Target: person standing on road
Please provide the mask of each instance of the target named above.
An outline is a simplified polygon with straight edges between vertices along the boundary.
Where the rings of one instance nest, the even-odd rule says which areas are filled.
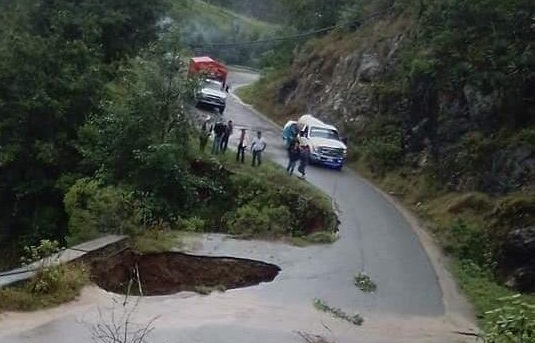
[[[297,162],[300,158],[300,153],[299,142],[296,136],[294,136],[291,140],[289,145],[288,154],[289,161],[286,170],[289,176],[293,175],[294,170]]]
[[[227,149],[228,145],[229,137],[232,135],[233,131],[233,124],[231,120],[229,120],[227,124],[224,132],[222,137],[221,146],[220,148],[222,153],[225,153]]]
[[[245,129],[241,129],[240,136],[239,135],[237,150],[236,159],[237,163],[239,161],[244,164],[244,159],[245,151],[248,145],[248,141],[246,131]]]
[[[252,166],[255,167],[256,161],[258,166],[262,165],[261,164],[262,158],[262,153],[266,148],[267,144],[262,135],[261,131],[257,131],[257,137],[253,140],[251,145],[252,157]]]
[[[204,153],[212,128],[209,125],[209,118],[206,118],[201,127],[201,131],[199,135],[199,148],[201,153]]]
[[[310,148],[307,142],[305,145],[301,145],[300,150],[300,155],[299,160],[300,162],[298,167],[298,171],[301,173],[300,178],[305,178],[306,174],[306,167],[309,161]]]
[[[225,131],[225,125],[223,122],[219,121],[214,125],[213,131],[214,133],[214,139],[212,149],[212,154],[218,154],[220,151],[221,144],[223,135]]]

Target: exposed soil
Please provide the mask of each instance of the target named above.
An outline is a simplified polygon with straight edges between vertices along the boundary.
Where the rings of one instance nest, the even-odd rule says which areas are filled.
[[[131,284],[130,294],[139,294],[137,272],[144,295],[163,295],[172,294],[182,291],[197,291],[210,288],[225,289],[241,288],[256,285],[262,282],[270,282],[275,278],[280,270],[278,266],[258,261],[237,258],[198,256],[175,252],[158,253],[141,255],[130,250],[126,250],[118,254],[92,264],[92,280],[105,290],[116,293],[125,294]]]

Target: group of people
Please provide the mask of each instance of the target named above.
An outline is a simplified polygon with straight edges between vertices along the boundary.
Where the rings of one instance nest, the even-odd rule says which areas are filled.
[[[209,125],[209,119],[206,119],[201,126],[201,130],[199,138],[199,147],[202,152],[204,152],[210,136],[213,131],[214,135],[214,139],[212,145],[212,154],[217,154],[226,152],[228,145],[229,139],[233,132],[233,124],[231,120],[226,123],[219,121],[213,125]]]
[[[202,123],[199,139],[201,153],[205,151],[208,140],[213,131],[213,137],[212,154],[216,154],[225,153],[228,147],[229,139],[233,132],[234,128],[232,120],[230,120],[226,123],[219,121],[212,125],[209,124],[209,118]],[[240,134],[238,138],[237,145],[236,161],[243,163],[245,162],[245,151],[250,147],[250,151],[252,152],[252,167],[260,166],[262,162],[262,154],[265,150],[267,146],[266,142],[262,135],[262,131],[257,131],[256,136],[251,142],[250,146],[249,145],[249,140],[246,129],[241,129]]]
[[[288,148],[288,155],[289,161],[286,170],[288,175],[292,176],[298,161],[299,163],[297,170],[300,174],[299,178],[304,178],[306,174],[306,167],[309,161],[310,152],[310,148],[304,139],[302,139],[297,133],[292,136],[287,146]]]

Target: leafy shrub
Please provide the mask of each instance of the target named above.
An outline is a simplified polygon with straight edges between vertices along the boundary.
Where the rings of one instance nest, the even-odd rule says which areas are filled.
[[[23,265],[30,265],[36,269],[34,276],[23,284],[19,286],[4,289],[0,289],[0,310],[31,310],[53,306],[72,300],[78,295],[81,289],[89,280],[89,276],[87,270],[81,265],[68,264],[70,265],[60,264],[57,260],[60,251],[59,242],[48,240],[41,240],[38,245],[24,247],[25,256],[21,258]]]
[[[206,221],[196,216],[194,216],[189,218],[180,220],[179,223],[179,228],[184,231],[193,232],[202,232],[205,230],[206,226]]]
[[[446,235],[445,244],[445,251],[453,255],[461,260],[471,261],[480,266],[489,266],[489,242],[485,232],[476,226],[458,218],[453,222]]]
[[[463,194],[455,198],[448,206],[448,212],[453,213],[458,213],[463,212],[469,210],[480,212],[486,212],[492,208],[492,203],[491,198],[487,195],[483,193],[473,192]]]
[[[535,341],[535,305],[531,305],[521,301],[518,295],[498,299],[507,304],[494,310],[485,313],[487,327],[487,331],[484,337],[484,343],[505,343],[509,342],[522,343],[530,343]]]
[[[490,215],[490,219],[493,227],[500,231],[506,230],[507,231],[511,229],[535,224],[535,197],[529,194],[511,194],[500,199]]]
[[[269,228],[269,217],[265,211],[260,211],[255,205],[244,205],[236,210],[235,215],[228,222],[229,233],[236,235],[247,236],[267,232]]]
[[[20,286],[0,289],[0,311],[28,311],[52,307],[74,300],[79,295],[81,290],[89,281],[89,271],[82,265],[69,264],[52,267],[46,274],[38,273],[36,278],[32,279],[27,283]],[[47,287],[42,287],[44,281]],[[37,283],[41,286],[36,287]]]
[[[247,174],[237,174],[233,176],[237,191],[237,203],[241,205],[250,205],[264,212],[261,216],[267,216],[272,224],[269,229],[270,233],[276,231],[285,232],[293,236],[304,236],[317,231],[336,232],[338,223],[336,214],[333,209],[330,198],[307,186],[294,182],[282,173],[275,172],[261,179]]]
[[[164,252],[171,251],[175,248],[178,248],[182,246],[181,238],[179,233],[175,231],[171,231],[161,227],[153,227],[146,230],[140,235],[133,237],[132,242],[133,249],[138,252],[143,254]]]
[[[88,240],[96,237],[103,233],[124,234],[134,235],[141,232],[141,221],[139,208],[130,194],[119,188],[111,186],[103,186],[98,180],[85,178],[79,180],[70,188],[65,197],[65,208],[69,216],[69,242],[76,243]]]

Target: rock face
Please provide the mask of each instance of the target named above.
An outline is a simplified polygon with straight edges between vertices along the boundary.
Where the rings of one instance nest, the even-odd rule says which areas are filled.
[[[433,162],[434,170],[453,191],[481,191],[496,194],[533,187],[535,176],[535,156],[532,137],[524,141],[520,139],[510,144],[511,140],[499,142],[497,138],[504,125],[504,113],[499,110],[505,101],[498,92],[485,90],[467,82],[454,89],[438,87],[433,79],[424,77],[407,78],[406,72],[402,71],[401,52],[406,44],[410,44],[410,37],[403,33],[408,30],[388,30],[388,26],[396,24],[380,21],[372,31],[394,32],[390,36],[380,35],[375,39],[355,36],[356,43],[352,47],[336,49],[326,44],[319,44],[314,49],[309,48],[295,60],[291,73],[279,89],[276,99],[284,108],[284,112],[294,116],[304,113],[311,113],[342,128],[349,139],[349,143],[360,144],[360,139],[370,134],[372,130],[382,130],[392,122],[394,134],[402,137],[399,141],[406,163],[417,168],[426,168]],[[534,108],[526,108],[526,113],[530,113]]]
[[[535,226],[516,230],[509,233],[508,238],[504,246],[504,267],[509,271],[506,284],[511,287],[523,292],[535,292]]]

